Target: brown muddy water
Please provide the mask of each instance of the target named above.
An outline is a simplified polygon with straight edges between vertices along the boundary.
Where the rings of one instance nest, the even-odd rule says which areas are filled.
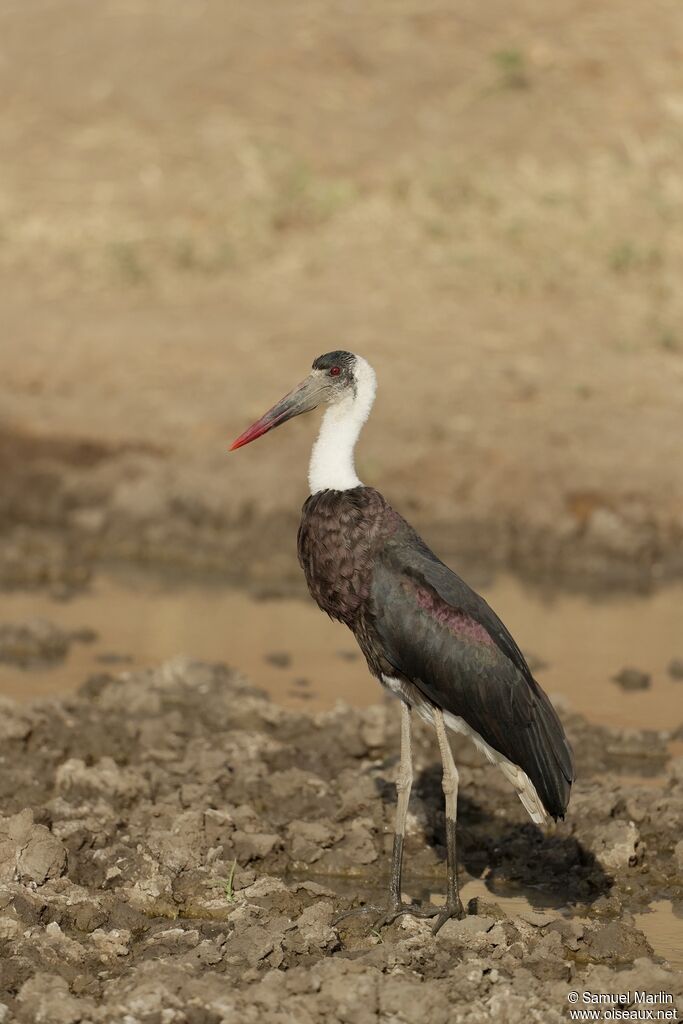
[[[14,623],[42,617],[65,629],[93,628],[98,638],[91,644],[73,644],[66,660],[57,666],[26,670],[0,664],[0,694],[23,700],[72,692],[93,672],[150,666],[178,654],[229,663],[283,705],[296,708],[327,709],[340,699],[361,708],[381,700],[381,689],[371,677],[349,631],[328,619],[309,601],[294,599],[258,600],[243,592],[206,583],[164,581],[131,572],[99,576],[88,590],[64,602],[36,593],[11,593],[0,596],[0,623]],[[674,681],[665,670],[673,657],[683,655],[683,587],[667,588],[648,596],[622,595],[599,600],[577,595],[542,596],[511,578],[501,578],[481,591],[514,633],[546,691],[591,720],[620,727],[671,729],[679,725],[683,706],[683,683]],[[637,668],[652,676],[649,689],[625,692],[612,679],[623,667]]]

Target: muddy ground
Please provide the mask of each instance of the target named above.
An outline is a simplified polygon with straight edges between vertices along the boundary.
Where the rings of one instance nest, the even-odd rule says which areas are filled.
[[[68,1024],[87,1021],[167,1024],[235,1022],[407,1022],[565,1020],[569,990],[618,991],[643,989],[683,994],[681,978],[654,951],[636,917],[656,899],[680,900],[682,883],[683,761],[670,760],[665,735],[602,729],[572,715],[565,716],[581,770],[568,819],[544,833],[530,824],[510,787],[466,745],[456,751],[461,771],[460,879],[483,878],[488,895],[470,903],[468,916],[432,937],[427,923],[408,917],[377,934],[364,917],[333,924],[339,912],[382,895],[390,849],[398,736],[393,705],[308,715],[279,708],[227,668],[177,659],[154,670],[92,676],[76,697],[21,706],[3,702],[0,843],[0,1013],[4,1021]],[[440,777],[432,738],[417,727],[416,775],[407,846],[406,892],[419,899],[443,892],[445,864]],[[505,913],[496,898],[512,887],[531,895],[532,906],[518,914]]]

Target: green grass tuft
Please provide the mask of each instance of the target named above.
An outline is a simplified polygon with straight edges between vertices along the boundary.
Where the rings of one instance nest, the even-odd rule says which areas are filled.
[[[528,88],[530,84],[525,56],[519,49],[504,49],[493,53],[493,60],[500,74],[500,83],[503,88],[510,89],[521,89]]]
[[[234,882],[234,878],[237,862],[236,857],[232,863],[230,873],[226,881],[224,891],[227,902],[231,903],[235,901]]]

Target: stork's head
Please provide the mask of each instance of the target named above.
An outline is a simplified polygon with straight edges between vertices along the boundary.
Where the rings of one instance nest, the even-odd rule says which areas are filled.
[[[229,450],[234,450],[256,439],[275,427],[296,416],[314,409],[320,405],[358,407],[363,406],[363,420],[367,416],[375,391],[375,373],[365,359],[347,351],[333,351],[317,358],[313,363],[311,371],[307,377],[235,440]]]

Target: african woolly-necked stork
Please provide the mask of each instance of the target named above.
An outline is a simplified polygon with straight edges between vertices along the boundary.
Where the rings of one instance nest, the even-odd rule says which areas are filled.
[[[512,784],[534,823],[564,816],[574,776],[573,754],[554,708],[534,678],[516,642],[488,604],[442,562],[378,491],[361,483],[354,468],[354,450],[361,429],[371,411],[376,389],[375,372],[364,358],[342,350],[317,357],[307,378],[233,442],[233,451],[293,417],[325,404],[327,408],[311,455],[309,471],[310,494],[303,507],[298,536],[298,555],[311,593],[321,609],[351,628],[373,675],[401,701],[401,755],[397,783],[398,798],[388,906],[378,922],[384,924],[405,913],[436,917],[435,933],[448,918],[463,916],[456,873],[456,820],[458,777],[447,736],[447,729],[467,735]],[[404,835],[412,775],[410,719],[412,709],[435,727],[442,760],[446,816],[448,887],[445,907],[421,909],[402,903],[401,880]]]

